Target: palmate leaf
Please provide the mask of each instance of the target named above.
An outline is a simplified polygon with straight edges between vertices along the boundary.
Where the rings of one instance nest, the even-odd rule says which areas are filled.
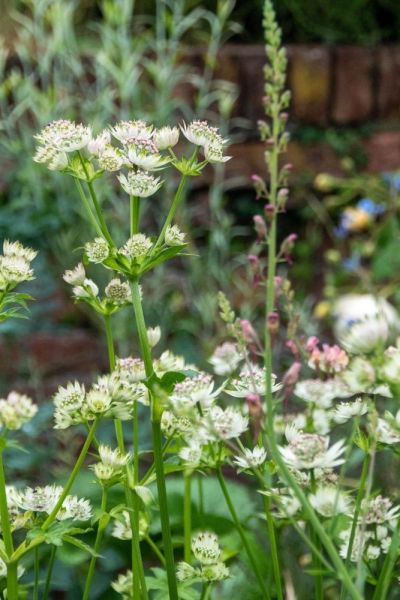
[[[34,540],[41,539],[41,543],[58,546],[58,547],[62,546],[64,541],[71,543],[71,539],[80,542],[82,540],[77,540],[72,536],[77,535],[82,535],[93,530],[89,528],[84,529],[75,527],[68,520],[53,523],[49,529],[44,532],[40,526],[35,527],[28,532],[26,538],[30,542]],[[84,551],[87,551],[86,547]]]

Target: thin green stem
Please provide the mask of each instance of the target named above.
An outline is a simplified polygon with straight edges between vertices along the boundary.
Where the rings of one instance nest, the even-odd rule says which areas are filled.
[[[247,555],[262,592],[262,598],[270,599],[270,596],[262,574],[257,563],[256,559],[247,539],[244,529],[237,514],[224,479],[221,468],[218,468],[217,472],[217,476],[221,489],[235,525],[241,539]]]
[[[361,510],[361,505],[364,495],[370,461],[370,455],[368,452],[364,458],[360,480],[359,484],[354,512],[350,534],[347,553],[345,563],[346,568],[349,569],[358,523]],[[345,596],[345,588],[342,586],[340,597],[341,600],[343,600]]]
[[[39,570],[40,566],[39,557],[39,549],[37,546],[34,551],[34,578],[33,597],[32,595],[33,600],[38,600],[39,598]]]
[[[81,199],[87,214],[89,220],[93,226],[96,231],[98,235],[102,236],[103,234],[99,224],[95,216],[92,211],[91,207],[85,194],[79,179],[74,177],[75,182]]]
[[[104,532],[106,528],[108,521],[104,521],[102,518],[106,511],[107,505],[107,490],[104,486],[102,491],[101,508],[101,515],[99,520],[98,525],[94,546],[93,548],[95,555],[91,557],[86,579],[82,600],[88,600],[91,586],[95,570],[96,563],[102,540]]]
[[[142,597],[145,599],[148,597],[143,562],[141,554],[139,538],[139,514],[135,495],[132,491],[130,484],[134,485],[135,472],[132,477],[129,465],[126,465],[126,477],[124,483],[125,497],[127,506],[130,508],[129,515],[130,524],[132,531],[131,552],[132,572],[140,575],[132,577],[132,590],[134,599]],[[111,371],[115,369],[115,355],[113,335],[109,316],[104,316],[109,365]],[[121,420],[115,418],[114,423],[118,448],[122,454],[126,453],[124,438],[123,427]],[[134,456],[134,463],[138,463],[138,448]]]
[[[203,483],[202,476],[199,474],[197,478],[198,488],[198,499],[199,497],[198,510],[201,517],[204,513],[204,496]]]
[[[163,460],[163,454],[161,424],[162,407],[160,406],[156,395],[151,392],[151,411],[153,444],[154,458],[161,524],[168,583],[170,600],[178,600],[177,584],[173,550],[171,535]],[[131,280],[132,299],[142,358],[144,362],[146,377],[150,380],[154,373],[150,347],[148,341],[146,327],[141,300],[140,290],[138,280]]]
[[[134,196],[130,196],[130,234],[131,236],[138,233],[139,229],[140,207],[140,198]]]
[[[79,157],[82,167],[86,177],[86,181],[89,191],[94,207],[100,226],[102,234],[111,246],[114,246],[114,244],[106,223],[99,203],[97,197],[93,184],[90,180],[89,174],[86,167],[84,160],[79,150],[77,153]]]
[[[210,598],[211,591],[211,587],[212,583],[210,582],[208,582],[203,584],[200,600],[208,600],[209,596]]]
[[[399,535],[400,520],[398,520],[396,529],[394,531],[390,546],[384,562],[373,597],[373,600],[385,600],[388,596],[388,591],[393,572],[398,556],[398,550],[400,542],[400,533]]]
[[[85,442],[83,446],[73,469],[55,506],[42,525],[41,530],[46,532],[55,519],[78,474],[81,467],[92,442],[99,420],[97,417],[91,427]]]
[[[8,510],[6,487],[3,458],[3,448],[1,448],[0,453],[0,517],[5,551],[8,557],[12,556],[14,551],[14,547]],[[7,565],[7,596],[8,600],[17,600],[18,596],[17,562],[9,562]]]
[[[323,584],[321,572],[321,563],[319,557],[321,553],[321,544],[319,539],[314,531],[311,526],[311,538],[314,542],[315,547],[318,549],[318,553],[313,553],[313,562],[314,568],[316,572],[314,575],[314,592],[316,600],[323,600]],[[311,489],[314,494],[316,490],[316,485],[314,472],[311,470]]]
[[[115,368],[116,361],[115,356],[115,352],[111,324],[111,320],[109,315],[104,315],[104,320],[106,337],[108,354],[110,370],[113,371]]]
[[[151,536],[146,535],[144,538],[153,551],[159,559],[163,566],[165,567],[166,563],[165,558],[158,547],[150,537]]]
[[[50,554],[46,579],[44,591],[43,596],[43,600],[48,600],[48,597],[50,589],[52,574],[54,566],[56,555],[57,550],[57,546],[52,546]]]
[[[278,548],[277,544],[275,527],[273,519],[271,512],[271,505],[269,496],[264,496],[264,508],[267,522],[268,534],[270,545],[272,560],[273,569],[277,595],[278,600],[283,600],[282,579],[280,565]]]
[[[188,470],[184,472],[184,497],[183,514],[184,536],[184,561],[190,564],[191,560],[191,533],[192,525],[191,502],[191,488],[192,472]]]
[[[155,464],[154,461],[140,481],[140,485],[145,485],[149,479],[153,474],[155,470]],[[173,439],[172,435],[171,437],[167,439],[162,448],[162,455],[164,459],[164,457]]]
[[[167,228],[170,226],[183,197],[183,193],[185,185],[187,179],[187,175],[182,175],[181,179],[176,192],[172,203],[169,211],[158,238],[152,250],[151,254],[155,254],[159,247],[163,244]]]

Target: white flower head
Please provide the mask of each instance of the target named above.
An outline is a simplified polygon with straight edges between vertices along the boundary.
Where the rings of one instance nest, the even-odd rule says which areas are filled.
[[[202,451],[202,446],[194,440],[187,446],[185,446],[179,451],[178,455],[187,467],[193,468],[198,467],[201,461]]]
[[[153,246],[152,241],[148,237],[143,234],[137,233],[130,237],[123,247],[120,250],[121,253],[133,259],[139,260],[143,259],[148,253]]]
[[[244,449],[243,455],[234,457],[234,463],[241,469],[239,470],[244,470],[258,467],[265,463],[267,457],[267,453],[265,449],[259,446],[256,446],[252,449]]]
[[[99,290],[96,284],[90,279],[86,278],[82,284],[74,287],[72,291],[75,298],[79,300],[80,299],[95,297],[99,294]]]
[[[224,150],[224,145],[223,140],[217,139],[219,140],[209,142],[205,144],[204,149],[204,154],[206,159],[211,163],[223,163],[228,161],[233,157],[229,156],[224,156],[223,152]]]
[[[164,150],[168,148],[174,147],[178,142],[180,133],[178,127],[171,127],[167,126],[161,128],[154,131],[153,138],[154,142],[156,146],[159,151]]]
[[[351,506],[351,499],[345,494],[333,486],[324,486],[322,487],[318,487],[316,491],[309,496],[309,500],[314,509],[320,514],[325,517],[331,517],[340,514],[349,514]]]
[[[155,193],[161,186],[163,182],[158,178],[147,172],[140,169],[136,171],[130,170],[126,176],[122,174],[117,177],[122,187],[127,194],[141,198],[149,197]]]
[[[59,160],[60,155],[82,149],[87,145],[92,136],[91,129],[81,124],[77,124],[68,120],[57,120],[48,125],[38,134],[34,137],[40,143],[34,158],[36,162],[50,163]]]
[[[307,470],[319,468],[322,469],[329,469],[344,463],[342,456],[345,450],[344,440],[341,440],[329,448],[329,437],[316,434],[304,433],[292,426],[286,429],[286,437],[289,443],[286,447],[280,447],[280,451],[282,455],[289,467],[298,470]]]
[[[201,431],[199,431],[199,435],[204,437],[207,440],[225,440],[240,437],[248,428],[248,417],[242,415],[238,409],[231,407],[227,407],[225,410],[218,406],[212,406],[210,410],[204,417]]]
[[[158,344],[161,338],[161,328],[158,326],[155,327],[147,329],[147,337],[150,347],[153,348]]]
[[[89,261],[95,263],[101,263],[105,261],[109,257],[110,251],[108,243],[105,239],[101,237],[96,237],[93,241],[85,243],[85,251]]]
[[[113,136],[124,145],[131,144],[138,138],[150,140],[153,134],[153,126],[141,120],[132,120],[130,121],[122,121],[110,129]]]
[[[38,408],[37,407],[28,396],[13,391],[9,393],[6,399],[0,399],[0,427],[12,430],[17,430],[33,418],[37,412]]]
[[[208,531],[200,532],[192,537],[191,547],[194,557],[203,565],[208,565],[217,563],[221,553],[217,535],[215,533]]]
[[[78,286],[83,284],[86,278],[86,275],[84,267],[82,263],[79,263],[74,269],[70,270],[66,270],[63,276],[63,280],[67,283],[74,286]]]
[[[342,424],[355,417],[359,417],[366,414],[368,411],[368,407],[367,403],[360,398],[358,398],[352,402],[342,402],[337,405],[332,413],[332,417],[336,423]]]
[[[19,256],[0,255],[0,290],[3,290],[7,288],[13,288],[20,283],[34,279],[34,274],[29,262],[24,258]]]
[[[240,363],[244,359],[243,354],[239,353],[237,345],[231,342],[226,342],[216,348],[209,361],[213,366],[215,374],[223,376],[228,375],[234,372]]]
[[[131,164],[145,171],[152,171],[161,169],[172,160],[167,156],[163,156],[159,154],[153,141],[147,138],[135,138],[132,143],[129,144],[128,149],[128,158]]]
[[[190,415],[194,407],[198,404],[204,409],[208,409],[213,403],[215,398],[214,386],[214,382],[211,376],[205,373],[201,373],[192,378],[188,377],[183,381],[175,385],[170,397],[170,402],[174,412],[178,416]]]
[[[33,250],[32,248],[23,246],[19,241],[11,242],[8,240],[4,240],[3,245],[3,255],[9,257],[13,257],[23,259],[27,262],[32,262],[37,255],[37,251]]]
[[[198,571],[193,567],[189,564],[183,561],[182,561],[178,563],[176,573],[178,581],[182,581],[180,582],[186,581],[195,577],[198,575]]]
[[[89,153],[95,156],[98,156],[105,151],[106,147],[110,145],[111,141],[111,133],[107,130],[103,130],[99,135],[90,139],[87,145],[87,150],[88,148]]]
[[[131,302],[131,290],[129,285],[127,281],[122,282],[119,278],[113,278],[105,288],[105,295],[108,299],[116,304],[123,304]]]
[[[100,168],[105,171],[114,172],[119,170],[125,164],[126,160],[120,150],[113,147],[112,145],[107,146],[99,152],[97,157]]]
[[[245,365],[237,378],[233,379],[231,383],[233,389],[226,389],[226,393],[232,396],[240,398],[245,398],[250,394],[255,393],[261,395],[265,394],[265,386],[266,372],[264,367],[262,368],[254,364]],[[272,391],[275,392],[282,388],[282,384],[275,384],[276,377],[273,373],[272,378]]]
[[[179,246],[185,244],[185,233],[181,231],[177,225],[173,225],[166,228],[164,240],[167,246]]]

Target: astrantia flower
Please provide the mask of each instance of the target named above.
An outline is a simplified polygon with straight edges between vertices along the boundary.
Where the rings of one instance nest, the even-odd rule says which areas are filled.
[[[131,301],[131,291],[129,285],[126,281],[122,283],[119,278],[113,278],[105,288],[105,294],[108,299],[117,304],[122,304],[127,303]]]
[[[143,359],[128,357],[123,359],[119,358],[117,360],[116,371],[119,376],[121,380],[125,380],[130,383],[135,383],[144,380],[146,377],[145,369]]]
[[[148,342],[151,348],[153,348],[157,345],[161,338],[161,328],[158,326],[150,328],[146,330]]]
[[[8,240],[4,240],[3,245],[3,254],[4,256],[20,258],[25,260],[27,262],[32,262],[37,255],[37,251],[33,250],[32,248],[23,246],[19,241],[11,242]]]
[[[400,443],[400,409],[394,416],[386,410],[384,418],[379,418],[378,421],[376,432],[377,441],[386,444],[390,445]]]
[[[400,324],[399,317],[393,306],[383,298],[378,297],[368,294],[347,294],[339,298],[335,303],[333,310],[333,315],[335,319],[335,330],[336,336],[340,339],[356,321],[377,317],[383,317],[389,326],[390,330],[397,331]]]
[[[99,292],[98,286],[90,279],[86,278],[81,285],[78,285],[73,288],[73,294],[76,299],[81,299],[94,297],[98,296]]]
[[[89,261],[95,263],[101,263],[109,257],[110,251],[108,243],[105,239],[101,237],[97,237],[91,242],[87,242],[85,245],[85,251]]]
[[[178,454],[180,458],[185,464],[188,467],[193,468],[197,467],[200,463],[202,454],[202,446],[194,440],[188,446],[184,446],[179,452]]]
[[[249,469],[260,466],[266,461],[267,455],[266,450],[261,447],[257,446],[252,449],[244,449],[243,455],[234,457],[234,463],[242,470]]]
[[[170,371],[181,371],[185,369],[186,365],[183,357],[174,354],[168,350],[167,350],[162,353],[160,357],[154,361],[154,369],[157,376],[162,377],[163,374]]]
[[[128,172],[127,176],[122,174],[117,177],[120,182],[122,187],[127,194],[142,198],[148,197],[154,194],[161,186],[163,182],[146,171],[141,170],[133,171],[134,170]]]
[[[113,136],[124,145],[133,143],[135,139],[139,138],[148,139],[150,140],[152,136],[153,126],[141,120],[132,120],[130,121],[122,121],[110,129]]]
[[[384,346],[389,336],[389,327],[386,319],[382,316],[376,316],[363,319],[352,324],[346,332],[342,334],[340,341],[341,345],[349,352],[353,354],[367,354],[379,348]]]
[[[243,367],[238,377],[231,381],[232,388],[226,389],[226,393],[232,396],[240,398],[244,398],[253,393],[259,394],[261,395],[265,393],[265,381],[266,373],[265,368],[262,368],[255,364],[251,364]],[[275,384],[276,376],[272,374],[272,391],[275,392],[282,388],[282,384]]]
[[[205,532],[200,532],[192,537],[191,548],[194,556],[202,565],[215,564],[219,559],[221,552],[217,535],[209,531],[203,531]]]
[[[316,434],[304,433],[293,427],[287,427],[285,433],[288,441],[288,445],[284,447],[280,447],[280,451],[282,455],[289,467],[299,470],[306,469],[306,470],[319,468],[324,469],[330,469],[343,463],[345,459],[341,458],[345,450],[344,442],[342,439],[329,448],[329,437]]]
[[[322,344],[322,351],[316,346],[311,353],[308,363],[311,368],[320,370],[327,373],[337,373],[343,370],[348,364],[349,360],[346,352],[336,345]]]
[[[97,389],[93,388],[86,394],[86,400],[85,407],[89,411],[95,415],[100,415],[106,413],[109,409],[112,402],[112,398],[107,389]]]
[[[0,399],[0,428],[4,428],[12,430],[17,430],[34,417],[38,409],[37,407],[28,396],[14,392],[10,392],[6,399]]]
[[[116,592],[122,596],[122,600],[132,600],[133,576],[132,571],[128,570],[125,574],[119,574],[117,580],[112,582],[111,586]]]
[[[225,408],[225,410],[218,406],[213,406],[207,414],[204,419],[201,432],[199,430],[199,435],[209,440],[225,440],[240,437],[248,428],[248,418],[242,415],[240,411],[232,407]]]
[[[0,290],[13,289],[17,284],[34,279],[33,269],[31,269],[30,262],[24,258],[19,256],[14,256],[0,255]]]
[[[173,147],[178,143],[180,133],[178,127],[171,127],[167,126],[154,131],[153,140],[158,150],[162,150]]]
[[[97,156],[103,152],[110,144],[111,140],[111,133],[107,130],[103,130],[99,135],[95,137],[90,139],[87,145],[87,148],[90,154]]]
[[[78,286],[83,284],[86,278],[86,275],[84,267],[82,263],[79,263],[74,269],[70,270],[66,270],[63,276],[65,282],[71,285]]]
[[[94,465],[92,467],[95,474],[100,480],[105,481],[110,479],[121,472],[122,468],[127,464],[130,458],[130,454],[124,454],[118,449],[112,449],[111,447],[104,445],[99,445],[98,450],[100,461]]]
[[[201,571],[201,577],[207,581],[220,581],[229,577],[229,570],[223,562],[218,562],[214,564],[206,565],[202,566]]]
[[[185,244],[185,233],[181,231],[177,225],[168,226],[166,230],[164,239],[165,243],[169,246],[179,246]]]
[[[331,486],[323,486],[325,487],[320,487],[312,494],[308,498],[314,509],[320,514],[325,517],[331,517],[338,514],[348,514],[351,506],[351,499],[345,494],[341,492],[336,488]]]
[[[213,365],[214,371],[217,375],[228,375],[234,372],[239,364],[244,358],[242,354],[239,352],[236,344],[230,342],[226,342],[216,348],[212,356],[210,357],[209,362]]]
[[[182,581],[180,582],[186,581],[195,577],[198,575],[198,571],[193,567],[187,563],[183,561],[182,561],[178,563],[176,573],[178,581]]]
[[[153,141],[146,138],[136,138],[128,145],[128,158],[131,164],[145,171],[152,171],[160,169],[170,162],[170,157],[160,155]]]
[[[112,145],[107,146],[99,152],[97,157],[100,168],[105,171],[114,172],[119,170],[127,162],[120,150],[113,147]]]
[[[396,384],[400,383],[400,348],[391,346],[392,347],[387,348],[384,354],[383,358],[383,362],[379,372],[382,379],[388,383],[392,384]]]
[[[323,381],[319,379],[310,379],[308,380],[304,380],[297,383],[294,389],[294,394],[306,402],[314,405],[320,408],[328,408],[332,405],[332,401],[338,396],[338,382],[335,380],[329,380]]]
[[[77,124],[67,120],[60,120],[52,122],[48,125],[38,134],[34,137],[40,143],[33,158],[34,162],[46,163],[50,169],[57,170],[65,168],[68,163],[66,153],[72,152],[84,148],[91,139],[91,129],[81,124]]]
[[[349,366],[341,375],[342,379],[348,387],[352,394],[370,391],[376,380],[376,373],[372,364],[365,357],[356,357],[351,361]]]
[[[224,145],[223,140],[219,139],[218,140],[212,141],[204,145],[204,155],[207,160],[211,163],[223,163],[228,161],[233,157],[229,156],[224,156],[223,152],[224,150]]]
[[[364,499],[361,504],[361,511],[360,522],[364,522],[368,524],[383,524],[399,518],[400,514],[400,506],[393,506],[393,502],[388,498],[379,495],[372,499]]]
[[[218,129],[209,125],[206,121],[195,120],[188,125],[184,124],[180,127],[183,134],[190,142],[194,144],[199,146],[203,146],[214,141],[214,140],[219,138]]]
[[[120,250],[121,253],[129,257],[134,259],[139,260],[143,259],[150,250],[153,245],[150,239],[143,234],[137,233],[130,237],[123,247]]]
[[[128,511],[123,511],[114,522],[114,526],[111,535],[118,539],[127,540],[132,539],[132,530],[130,520],[130,515]],[[146,533],[148,529],[148,521],[141,512],[139,515],[139,538],[143,538]]]
[[[332,417],[336,423],[342,424],[355,417],[360,417],[368,412],[368,405],[361,398],[357,398],[354,402],[342,402],[337,405],[332,413]]]
[[[18,492],[17,501],[18,507],[26,511],[41,512],[49,514],[53,511],[63,491],[63,486],[49,485],[48,486],[32,488],[28,487],[23,490]],[[75,496],[68,495],[65,499],[57,514],[57,519],[62,520],[69,519],[86,520],[90,519],[92,513],[92,509],[89,501],[85,499],[80,499]]]
[[[212,377],[204,372],[192,378],[188,377],[182,382],[176,384],[169,398],[173,410],[176,415],[181,416],[191,413],[196,404],[199,404],[203,410],[211,406],[215,399],[214,384]]]

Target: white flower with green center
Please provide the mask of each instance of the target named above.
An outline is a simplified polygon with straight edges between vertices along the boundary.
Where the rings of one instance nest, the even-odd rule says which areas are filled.
[[[322,381],[319,379],[311,379],[298,382],[294,389],[294,394],[306,402],[320,408],[328,408],[332,405],[332,401],[342,393],[349,395],[351,395],[344,384],[337,380],[330,380]]]
[[[204,146],[211,143],[215,142],[221,139],[217,128],[210,126],[207,121],[202,121],[196,120],[187,125],[185,123],[180,127],[184,136],[192,143],[198,146]]]
[[[134,170],[128,172],[127,176],[122,174],[117,177],[122,187],[127,194],[141,198],[149,197],[155,193],[161,186],[163,182],[160,179],[145,171],[141,170],[133,171]]]
[[[154,369],[157,376],[162,377],[163,374],[169,371],[181,371],[186,368],[190,368],[186,365],[183,357],[174,354],[168,350],[167,350],[162,353],[160,357],[154,361]]]
[[[342,402],[336,406],[332,413],[333,420],[337,423],[342,424],[346,422],[355,417],[360,417],[364,415],[368,412],[368,405],[361,398],[357,398],[354,402]]]
[[[177,225],[168,226],[166,230],[164,240],[166,245],[171,246],[179,246],[185,244],[185,233],[181,231]]]
[[[109,257],[110,251],[108,243],[105,239],[101,237],[96,237],[93,241],[85,243],[85,252],[89,261],[95,263],[101,263],[105,261]]]
[[[214,349],[214,352],[209,361],[212,365],[216,374],[222,376],[229,375],[234,372],[240,363],[240,362],[244,360],[244,356],[238,350],[237,345],[231,342],[226,342]]]
[[[125,358],[117,358],[116,371],[120,379],[129,383],[134,383],[142,381],[146,378],[144,363],[142,359],[130,357]]]
[[[87,521],[91,518],[92,514],[92,508],[89,500],[69,495],[65,499],[60,509],[57,514],[57,520],[63,521],[64,520],[69,519],[81,521]]]
[[[112,398],[106,389],[91,389],[87,394],[84,409],[95,415],[100,415],[105,413],[111,408]]]
[[[224,150],[224,145],[223,141],[218,139],[219,140],[212,141],[205,144],[204,149],[204,155],[207,160],[211,163],[223,163],[228,161],[233,157],[229,156],[224,156],[223,152]]]
[[[344,442],[342,439],[329,448],[329,437],[316,434],[305,433],[292,426],[288,426],[285,433],[289,444],[284,447],[280,447],[280,451],[282,456],[289,467],[298,470],[325,469],[329,469],[344,463],[342,456],[345,450]]]
[[[97,156],[99,166],[102,170],[112,172],[118,171],[126,162],[125,158],[121,151],[117,149],[110,145],[105,147]]]
[[[193,378],[187,378],[183,381],[175,385],[169,399],[172,409],[177,416],[181,416],[190,415],[193,411],[194,407],[199,404],[203,410],[207,409],[213,404],[215,397],[214,386],[214,382],[211,376],[205,373],[201,373]]]
[[[159,170],[172,160],[167,156],[163,156],[159,154],[157,148],[152,140],[145,138],[136,138],[128,147],[128,159],[131,164],[145,171],[150,171]]]
[[[68,383],[66,387],[59,386],[58,390],[53,398],[53,402],[56,408],[68,412],[73,412],[80,409],[85,402],[86,392],[84,385],[76,381],[73,383]]]
[[[266,372],[264,367],[262,368],[255,364],[251,363],[251,364],[244,366],[239,375],[239,376],[231,381],[232,388],[226,389],[226,393],[234,397],[241,398],[245,398],[250,394],[254,393],[262,395],[265,393],[265,384]],[[275,392],[282,388],[282,384],[275,384],[276,376],[272,373],[272,391]]]
[[[33,418],[38,411],[37,407],[28,396],[14,392],[10,392],[6,399],[0,399],[0,427],[1,427],[11,430],[17,430]]]
[[[234,457],[233,462],[238,466],[240,471],[253,468],[257,468],[265,463],[267,457],[267,453],[265,449],[259,446],[257,446],[252,449],[245,448],[242,455]]]
[[[64,281],[69,284],[75,286],[79,286],[83,284],[86,278],[86,275],[84,267],[82,263],[79,263],[74,269],[70,270],[66,270],[63,276]]]
[[[181,459],[186,466],[191,468],[195,468],[199,465],[201,461],[202,451],[202,446],[193,439],[188,446],[184,446],[179,452],[178,454]]]
[[[325,486],[317,488],[314,493],[309,495],[309,499],[310,503],[317,512],[323,516],[328,518],[340,514],[349,514],[352,506],[352,501],[347,495],[332,486]]]
[[[374,368],[370,361],[362,357],[356,357],[351,362],[348,368],[341,373],[341,377],[348,387],[351,394],[366,392],[370,392],[376,381],[376,373]]]
[[[131,120],[129,121],[122,121],[113,127],[110,128],[111,134],[120,142],[124,145],[131,144],[138,138],[151,140],[153,133],[153,126],[148,124],[142,120]]]
[[[221,553],[217,535],[215,533],[208,531],[200,532],[192,537],[191,547],[194,557],[203,565],[209,565],[217,563]]]
[[[393,506],[393,502],[388,498],[379,495],[374,498],[368,500],[364,499],[361,504],[361,508],[360,523],[364,522],[368,524],[381,524],[388,523],[400,517],[400,506]]]
[[[180,582],[186,581],[195,577],[198,576],[198,570],[197,570],[189,564],[183,561],[182,561],[178,563],[176,573],[178,581],[182,581]]]
[[[15,287],[17,284],[34,279],[34,274],[29,262],[27,262],[24,258],[17,256],[0,256],[0,290],[4,290],[8,287]]]
[[[130,458],[130,453],[123,453],[118,449],[113,449],[109,446],[101,444],[98,448],[98,452],[100,460],[104,465],[109,465],[115,469],[115,471],[119,471],[129,462]]]
[[[383,418],[379,418],[376,431],[377,440],[378,442],[390,445],[400,443],[400,409],[395,416],[388,411],[386,411]]]
[[[73,288],[73,294],[76,299],[94,298],[99,295],[99,290],[97,286],[93,280],[87,278],[83,281],[82,285],[78,285]]]
[[[390,347],[386,349],[383,357],[383,361],[382,365],[379,370],[380,375],[382,379],[386,382],[390,384],[396,384],[400,383],[400,348],[396,347]]]
[[[117,593],[121,595],[123,600],[130,600],[132,597],[133,578],[132,571],[128,570],[125,574],[119,574],[117,580],[112,582],[111,586]]]
[[[130,237],[123,247],[120,250],[121,254],[123,254],[132,259],[143,260],[148,253],[151,249],[153,245],[152,241],[148,237],[141,233],[137,233]]]
[[[105,288],[105,295],[108,299],[117,304],[122,304],[131,302],[131,290],[128,282],[123,282],[118,278],[113,278]]]
[[[128,540],[132,539],[132,530],[130,522],[130,515],[128,511],[122,511],[115,520],[114,523],[113,529],[111,533],[112,537],[123,540]],[[147,533],[149,524],[143,513],[139,513],[139,538],[142,539]]]
[[[46,126],[39,134],[35,135],[35,138],[42,146],[52,148],[64,152],[72,152],[84,148],[88,143],[92,137],[91,128],[83,125],[79,123],[77,124],[71,121],[63,119],[54,121]]]
[[[220,581],[229,577],[229,570],[222,561],[211,565],[204,565],[201,570],[201,577],[207,581]]]
[[[175,146],[178,142],[180,133],[178,127],[171,127],[168,126],[161,128],[154,131],[153,139],[156,146],[159,151],[167,149]]]

